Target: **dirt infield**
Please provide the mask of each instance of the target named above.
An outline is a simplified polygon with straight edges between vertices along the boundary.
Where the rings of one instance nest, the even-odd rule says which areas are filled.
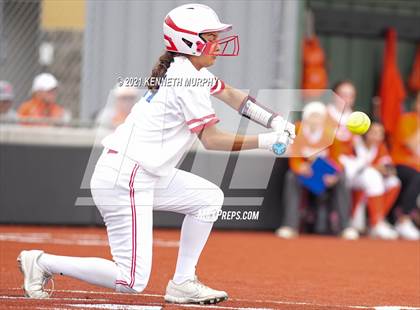
[[[420,242],[363,240],[355,241],[346,241],[330,237],[303,237],[291,241],[278,239],[272,233],[215,231],[212,235],[202,256],[198,268],[198,275],[204,283],[227,291],[231,299],[215,306],[176,306],[163,303],[163,296],[167,282],[174,273],[179,235],[177,230],[155,230],[154,261],[150,283],[142,295],[121,294],[60,276],[55,276],[55,291],[53,297],[47,301],[22,298],[21,276],[16,266],[16,257],[22,249],[39,249],[56,254],[66,255],[110,257],[104,228],[12,226],[0,226],[0,309],[158,309],[162,307],[169,309],[204,308],[227,309],[382,309],[420,309]]]

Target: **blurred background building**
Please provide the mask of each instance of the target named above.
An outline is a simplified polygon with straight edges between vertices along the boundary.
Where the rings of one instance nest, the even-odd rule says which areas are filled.
[[[163,18],[169,10],[184,1],[127,1],[43,0],[35,1],[1,0],[0,5],[0,79],[10,81],[16,90],[15,104],[18,105],[28,97],[32,80],[35,75],[45,71],[52,73],[60,81],[59,102],[71,111],[75,118],[92,119],[105,103],[109,91],[117,81],[118,77],[147,77],[155,61],[162,51],[161,27]],[[385,28],[394,26],[398,33],[398,63],[403,76],[408,76],[414,59],[416,43],[420,30],[420,5],[417,1],[405,0],[340,0],[311,0],[303,1],[285,0],[281,1],[202,1],[215,9],[223,20],[233,23],[235,32],[239,34],[241,46],[240,56],[235,59],[219,60],[213,71],[237,87],[254,90],[269,88],[300,88],[301,45],[305,27],[305,11],[311,10],[314,16],[315,28],[326,54],[329,80],[334,81],[347,77],[354,81],[358,90],[357,108],[367,110],[377,90],[381,70]]]
[[[60,82],[59,102],[71,111],[75,116],[79,116],[80,104],[80,88],[84,32],[85,26],[85,1],[56,1],[52,0],[40,1],[2,1],[0,3],[0,79],[8,80],[16,88],[16,105],[20,104],[29,97],[33,79],[37,74],[46,71],[55,75]]]

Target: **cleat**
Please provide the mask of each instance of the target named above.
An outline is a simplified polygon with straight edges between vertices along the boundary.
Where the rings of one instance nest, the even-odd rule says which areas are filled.
[[[351,227],[346,227],[341,233],[341,237],[346,240],[355,240],[359,239],[359,233],[355,228]]]
[[[395,227],[397,232],[402,239],[411,240],[420,240],[420,232],[416,227],[414,223],[409,219],[404,219],[406,220],[399,221],[396,225]]]
[[[45,291],[44,288],[45,284],[52,278],[52,275],[41,268],[37,263],[38,258],[43,254],[43,251],[35,250],[30,251],[22,251],[19,255],[17,259],[18,266],[24,277],[24,282],[22,287],[24,291],[25,297],[42,299],[50,297],[50,294]]]
[[[294,229],[290,227],[286,226],[282,226],[275,231],[275,235],[281,238],[286,239],[290,239],[295,238],[298,236],[298,232]]]
[[[398,234],[395,230],[389,223],[385,221],[381,221],[372,228],[370,232],[371,237],[379,239],[388,240],[395,240],[398,238]]]
[[[180,284],[176,284],[171,280],[168,284],[166,289],[166,293],[164,297],[165,301],[171,303],[178,303],[176,304],[187,303],[198,304],[202,305],[215,304],[224,301],[228,299],[228,294],[223,291],[218,291],[206,286],[200,282],[196,276],[191,280],[187,280]]]

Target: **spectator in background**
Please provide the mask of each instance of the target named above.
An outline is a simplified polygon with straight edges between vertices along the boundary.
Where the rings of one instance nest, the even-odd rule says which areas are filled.
[[[300,157],[290,157],[289,162],[290,169],[286,175],[286,182],[284,190],[284,201],[285,211],[283,224],[276,232],[277,236],[284,238],[290,238],[298,235],[299,217],[299,209],[303,192],[310,200],[315,200],[318,207],[322,201],[326,201],[328,205],[328,209],[336,209],[338,213],[342,231],[341,236],[346,239],[358,239],[358,232],[349,226],[350,208],[350,200],[349,193],[345,184],[345,179],[341,171],[336,174],[324,174],[324,181],[327,191],[319,195],[315,195],[304,188],[299,179],[299,176],[303,176],[310,177],[313,173],[311,165],[313,161],[319,157],[323,158],[331,162],[329,155],[329,146],[333,138],[334,133],[334,129],[327,125],[327,110],[324,104],[317,102],[311,102],[304,107],[303,114],[303,122],[295,124],[299,133],[290,149],[294,156]]]
[[[392,137],[392,156],[396,166],[398,176],[401,180],[402,184],[402,190],[398,200],[397,205],[401,206],[402,212],[397,221],[396,228],[398,232],[403,238],[415,240],[420,240],[420,235],[419,231],[412,222],[410,215],[414,212],[419,212],[420,178],[420,93],[418,91],[414,105],[414,112],[405,113],[398,118],[396,129]]]
[[[373,237],[384,239],[396,239],[399,235],[394,229],[385,219],[393,206],[397,198],[401,188],[401,182],[396,176],[396,171],[385,143],[385,133],[383,125],[378,122],[373,122],[368,132],[364,135],[362,139],[355,139],[355,154],[361,165],[352,180],[351,185],[354,190],[360,193],[354,197],[360,197],[353,202],[356,209],[359,204],[359,200],[366,198],[369,216],[370,228],[370,232]]]
[[[356,146],[363,143],[360,136],[354,135],[347,129],[346,124],[348,117],[352,113],[356,97],[356,89],[353,83],[348,80],[337,82],[333,88],[337,98],[328,107],[330,122],[337,124],[337,130],[334,142],[331,148],[331,157],[339,163],[343,167],[348,184],[352,190],[358,191],[362,189],[366,199],[366,203],[373,220],[370,232],[373,237],[384,239],[394,239],[398,238],[398,234],[389,223],[384,220],[382,215],[378,217],[379,211],[383,206],[385,191],[385,186],[382,175],[380,171],[371,166],[369,162],[365,156],[360,156],[355,152]]]
[[[54,122],[58,122],[60,123],[69,121],[71,117],[69,112],[67,111],[56,102],[58,82],[52,74],[47,73],[43,73],[36,76],[34,79],[32,87],[32,97],[29,101],[22,103],[18,110],[19,119],[29,119],[40,122],[35,124],[46,124],[41,121]]]
[[[12,108],[14,97],[13,88],[11,84],[9,82],[5,81],[0,81],[0,121],[14,121],[18,118],[16,113]]]
[[[347,181],[347,187],[353,177],[354,172],[352,168],[353,166],[351,160],[356,161],[353,152],[353,145],[354,135],[346,128],[346,122],[349,116],[352,112],[356,97],[356,89],[353,83],[349,80],[338,81],[333,87],[333,90],[336,96],[332,102],[328,104],[327,108],[328,112],[328,122],[332,128],[336,128],[333,146],[330,149],[330,156],[343,168]],[[353,227],[358,227],[360,232],[365,229],[360,224],[356,226],[353,219]],[[340,161],[343,159],[342,154],[346,155],[344,162]],[[365,215],[361,212],[358,212],[357,214]],[[361,207],[356,210],[361,211]]]
[[[108,102],[109,102],[102,111],[101,111],[96,119],[96,123],[101,127],[114,128],[123,123],[126,118],[130,112],[134,104],[138,101],[140,92],[138,88],[134,87],[122,86],[116,85],[111,92]]]
[[[331,125],[332,128],[336,128],[335,143],[336,147],[331,150],[333,152],[338,152],[333,154],[333,158],[337,159],[341,153],[351,154],[353,149],[353,143],[354,135],[347,129],[346,124],[348,117],[352,113],[356,98],[356,89],[353,83],[347,79],[336,83],[332,89],[337,96],[334,101],[327,106],[328,115],[329,117],[328,121]],[[344,167],[347,175],[349,167]]]

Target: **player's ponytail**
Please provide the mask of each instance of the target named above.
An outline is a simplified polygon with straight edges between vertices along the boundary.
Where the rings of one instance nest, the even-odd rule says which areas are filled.
[[[179,53],[169,52],[171,51],[166,51],[165,53],[160,56],[158,61],[157,63],[152,70],[151,77],[151,78],[155,78],[157,81],[165,75],[167,70],[174,59],[178,54]],[[148,86],[149,89],[153,91],[157,91],[159,88],[159,83],[150,83]]]

